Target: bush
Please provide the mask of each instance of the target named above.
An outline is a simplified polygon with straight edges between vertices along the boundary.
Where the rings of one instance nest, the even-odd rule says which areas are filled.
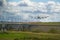
[[[0,32],[0,34],[10,34],[7,32]]]
[[[58,30],[57,30],[53,28],[52,28],[47,32],[50,33],[58,33]]]
[[[17,38],[13,39],[16,40],[20,40]]]
[[[37,29],[36,29],[31,32],[39,33],[44,31]]]

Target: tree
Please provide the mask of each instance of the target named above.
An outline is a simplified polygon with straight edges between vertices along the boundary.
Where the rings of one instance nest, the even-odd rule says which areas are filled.
[[[5,25],[6,24],[2,24],[1,30],[2,32],[6,32],[7,31]]]

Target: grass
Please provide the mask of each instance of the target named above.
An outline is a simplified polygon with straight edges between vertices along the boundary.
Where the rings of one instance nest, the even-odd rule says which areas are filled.
[[[8,32],[8,34],[4,33],[0,33],[0,40],[60,40],[60,34],[56,34],[46,33],[38,33],[26,32]]]
[[[31,24],[40,25],[60,25],[60,22],[30,22],[27,24]]]

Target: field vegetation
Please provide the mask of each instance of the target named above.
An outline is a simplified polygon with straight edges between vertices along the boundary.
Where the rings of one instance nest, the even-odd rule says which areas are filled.
[[[0,40],[60,40],[60,34],[48,33],[39,33],[27,32],[21,32],[15,31],[11,31],[10,32],[6,32],[2,33],[4,32],[0,32]]]
[[[27,30],[24,29],[25,27],[23,25],[23,29],[24,30],[18,31],[20,30],[16,30],[16,31],[12,29],[10,30],[5,31],[4,28],[2,32],[0,29],[0,40],[60,40],[60,30],[55,30],[57,29],[52,28],[49,30],[47,31],[49,32],[45,32],[39,29],[35,29],[31,31],[27,29]],[[50,22],[46,22],[48,23],[42,22],[38,23],[40,22],[35,23],[35,22],[30,23],[31,22],[25,24],[30,24],[34,25],[32,24],[36,25],[56,25],[60,26],[60,22],[52,22],[54,23]],[[6,29],[8,27],[7,25]],[[46,26],[44,26],[44,27],[45,27]],[[1,28],[2,28],[2,27],[1,26]]]

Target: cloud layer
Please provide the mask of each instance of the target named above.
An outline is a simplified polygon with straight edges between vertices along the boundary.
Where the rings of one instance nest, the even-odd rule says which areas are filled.
[[[51,1],[45,2],[40,2],[36,3],[38,2],[33,2],[29,0],[22,0],[24,1],[14,2],[8,2],[8,3],[7,7],[4,7],[4,10],[2,14],[1,15],[2,18],[0,19],[4,21],[8,21],[21,22],[60,22],[60,3],[58,2]],[[2,9],[3,9],[3,8],[2,7]],[[2,15],[3,15],[3,16],[2,17]]]

